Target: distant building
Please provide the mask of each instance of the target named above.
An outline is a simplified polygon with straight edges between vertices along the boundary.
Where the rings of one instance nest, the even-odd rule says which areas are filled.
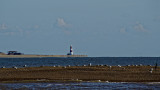
[[[73,55],[73,53],[72,44],[70,47],[70,52],[66,55]]]
[[[20,53],[16,51],[8,51],[8,55],[23,55],[23,53]]]

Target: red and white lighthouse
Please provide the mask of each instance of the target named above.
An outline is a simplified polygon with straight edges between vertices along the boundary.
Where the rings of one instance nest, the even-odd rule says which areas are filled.
[[[74,55],[73,54],[72,44],[70,47],[70,55]]]

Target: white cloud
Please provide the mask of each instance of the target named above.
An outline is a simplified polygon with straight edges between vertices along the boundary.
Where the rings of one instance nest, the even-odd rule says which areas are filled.
[[[6,30],[7,29],[7,25],[5,24],[1,24],[0,26],[0,30]]]
[[[7,35],[26,35],[30,33],[31,32],[33,31],[30,30],[22,29],[21,27],[17,26],[13,26],[11,27],[10,25],[10,27],[5,24],[1,24],[0,27],[0,34]],[[34,27],[37,28],[37,27],[38,26]],[[8,29],[8,27],[9,27],[9,28]]]
[[[138,22],[137,22],[135,26],[134,27],[135,30],[143,32],[147,32],[147,30],[145,29],[143,25]]]
[[[67,35],[73,34],[72,33],[71,31],[72,25],[67,22],[62,18],[57,18],[56,24],[55,24],[57,29],[61,30],[61,31]],[[58,27],[57,28],[57,26],[58,26]]]
[[[57,21],[58,26],[61,27],[70,27],[71,25],[65,22],[63,18],[58,18]]]

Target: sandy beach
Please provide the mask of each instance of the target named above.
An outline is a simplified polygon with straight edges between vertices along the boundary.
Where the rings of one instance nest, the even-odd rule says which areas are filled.
[[[0,81],[1,83],[16,82],[56,82],[75,81],[79,82],[82,81],[105,82],[160,82],[160,67],[157,67],[156,71],[154,67],[155,66],[111,66],[113,67],[105,66],[67,66],[63,67],[59,66],[53,67],[55,66],[42,66],[40,67],[33,67],[15,68],[1,68],[0,71]]]

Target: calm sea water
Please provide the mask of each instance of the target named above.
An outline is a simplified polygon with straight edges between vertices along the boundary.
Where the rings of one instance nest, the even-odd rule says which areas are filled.
[[[0,67],[4,66],[9,68],[14,66],[21,67],[25,65],[29,66],[27,67],[32,67],[32,66],[36,67],[41,66],[50,66],[59,65],[64,66],[69,65],[73,66],[80,65],[85,65],[83,64],[88,65],[90,62],[93,65],[103,64],[104,66],[104,64],[111,65],[133,65],[137,64],[138,66],[138,64],[147,65],[155,65],[156,61],[158,63],[160,63],[160,57],[89,57],[81,58],[83,57],[79,58],[55,58],[51,57],[53,58],[0,58]]]
[[[156,61],[157,62],[159,66],[160,62],[160,57],[87,57],[83,58],[0,58],[0,67],[4,66],[8,68],[15,66],[19,67],[23,67],[25,65],[29,66],[27,67],[32,67],[32,66],[36,67],[43,66],[50,66],[59,65],[64,66],[69,65],[73,66],[80,65],[86,65],[90,63],[93,65],[102,65],[100,64],[107,65],[137,65],[141,64],[144,65],[155,65]],[[3,84],[5,83],[0,83],[0,89],[21,89],[19,90],[28,89],[32,89],[36,90],[43,89],[49,89],[47,90],[54,89],[124,89],[147,89],[156,90],[160,89],[160,83],[114,83],[96,82],[83,82],[79,83],[75,82],[76,83],[71,82],[73,83],[11,83]]]

